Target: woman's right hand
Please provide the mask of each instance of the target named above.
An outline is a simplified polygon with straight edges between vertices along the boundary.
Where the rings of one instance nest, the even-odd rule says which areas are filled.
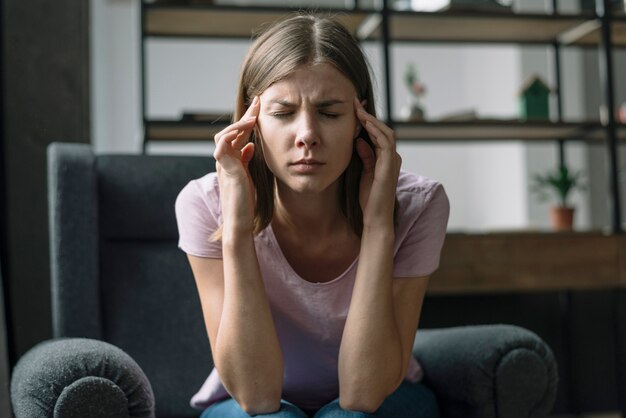
[[[248,141],[256,123],[260,107],[260,100],[256,95],[249,107],[240,120],[230,125],[215,135],[216,148],[213,155],[216,160],[216,169],[219,181],[220,195],[225,232],[252,232],[255,206],[255,193],[253,183],[250,176],[248,165],[254,154],[254,144]]]

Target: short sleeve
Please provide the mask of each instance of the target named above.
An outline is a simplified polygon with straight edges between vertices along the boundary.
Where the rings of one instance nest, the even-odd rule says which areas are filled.
[[[206,177],[189,182],[181,191],[176,199],[175,208],[179,237],[178,246],[186,253],[195,256],[213,258],[222,258],[221,241],[215,241],[210,238],[220,225],[219,217],[220,209],[217,182],[213,176]]]
[[[424,200],[424,206],[409,228],[394,258],[394,268],[393,277],[418,277],[430,275],[439,267],[440,255],[445,238],[450,208],[448,198],[442,185],[437,183],[429,192]]]

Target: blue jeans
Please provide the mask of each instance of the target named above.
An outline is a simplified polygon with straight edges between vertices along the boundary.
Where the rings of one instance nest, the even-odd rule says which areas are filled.
[[[317,411],[310,411],[306,412],[294,405],[286,401],[281,401],[281,407],[277,412],[266,414],[257,415],[258,417],[277,418],[365,418],[369,417],[386,418],[438,418],[439,412],[435,396],[427,387],[421,384],[404,381],[397,390],[388,396],[378,410],[373,414],[345,410],[340,408],[338,398]],[[250,418],[248,414],[240,408],[236,401],[232,399],[227,399],[211,406],[204,411],[200,418]]]

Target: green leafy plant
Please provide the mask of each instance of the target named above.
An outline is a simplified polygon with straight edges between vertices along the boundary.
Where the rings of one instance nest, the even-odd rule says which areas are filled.
[[[567,200],[570,193],[575,190],[585,190],[586,187],[583,182],[584,175],[582,171],[571,173],[566,166],[562,165],[557,170],[549,172],[543,175],[539,174],[534,174],[534,183],[532,189],[538,196],[542,200],[546,200],[549,195],[548,191],[556,194],[560,207],[568,207]]]
[[[426,86],[419,81],[416,67],[413,63],[409,63],[406,68],[404,76],[404,81],[410,92],[413,96],[418,97],[423,96],[426,92]]]

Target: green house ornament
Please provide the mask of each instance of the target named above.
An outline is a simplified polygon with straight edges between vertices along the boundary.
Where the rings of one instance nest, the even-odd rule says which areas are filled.
[[[520,120],[549,120],[549,96],[551,89],[537,76],[533,76],[525,83],[520,91],[519,97],[520,115]]]

